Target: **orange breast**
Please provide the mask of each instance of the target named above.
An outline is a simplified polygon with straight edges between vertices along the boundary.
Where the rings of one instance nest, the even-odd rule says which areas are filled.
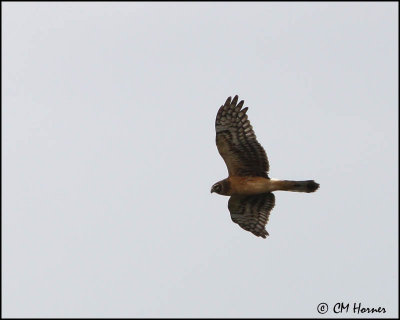
[[[233,176],[228,178],[230,182],[231,190],[232,194],[240,194],[247,195],[258,194],[267,192],[271,191],[270,188],[270,180],[262,177],[237,177]]]

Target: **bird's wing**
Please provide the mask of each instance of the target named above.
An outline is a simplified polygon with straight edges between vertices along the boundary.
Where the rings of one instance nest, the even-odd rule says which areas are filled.
[[[242,109],[244,102],[243,100],[238,103],[238,96],[235,96],[232,101],[230,96],[222,107],[221,106],[217,114],[215,123],[216,131],[216,144],[219,152],[227,165],[229,176],[259,176],[268,178],[269,162],[265,151],[256,139],[256,136],[246,114],[248,107]]]
[[[261,194],[248,196],[236,195],[231,196],[228,203],[228,208],[230,212],[232,221],[236,223],[245,230],[251,232],[255,235],[264,238],[269,235],[265,228],[269,218],[270,213],[275,204],[275,197],[273,193],[265,193]]]

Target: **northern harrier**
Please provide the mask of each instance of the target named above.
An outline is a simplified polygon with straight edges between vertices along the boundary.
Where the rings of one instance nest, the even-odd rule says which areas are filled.
[[[216,183],[212,186],[211,191],[223,195],[230,196],[228,203],[228,208],[230,212],[232,221],[236,223],[243,229],[263,238],[269,235],[265,228],[271,211],[276,203],[273,191],[315,192],[320,186],[314,180],[300,181],[270,179],[268,175],[269,163],[265,151],[258,141],[246,114],[248,108],[243,108],[244,100],[238,102],[237,94],[232,100],[230,96],[217,113],[215,125],[216,129],[216,142],[218,150],[225,162],[229,173],[229,177]]]

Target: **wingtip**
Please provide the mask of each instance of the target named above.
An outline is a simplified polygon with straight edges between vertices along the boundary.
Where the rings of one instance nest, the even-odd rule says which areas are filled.
[[[263,239],[266,239],[269,235],[269,234],[266,230],[265,233],[260,235]]]
[[[225,105],[230,104],[234,102],[235,106],[238,100],[239,100],[239,96],[237,94],[235,95],[234,96],[232,100],[232,96],[230,96],[226,99],[225,104]]]

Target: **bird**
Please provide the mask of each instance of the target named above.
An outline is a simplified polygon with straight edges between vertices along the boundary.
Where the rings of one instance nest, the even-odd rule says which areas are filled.
[[[247,115],[248,107],[243,108],[244,100],[238,101],[238,94],[232,99],[230,95],[219,109],[215,120],[216,140],[217,148],[225,163],[228,170],[228,177],[213,184],[210,192],[230,197],[228,201],[228,208],[232,221],[237,224],[243,229],[257,236],[265,239],[269,234],[265,228],[271,212],[275,205],[274,191],[286,191],[312,193],[316,191],[320,185],[313,180],[296,181],[273,179],[269,178],[269,161],[265,150],[257,140],[252,126]]]

